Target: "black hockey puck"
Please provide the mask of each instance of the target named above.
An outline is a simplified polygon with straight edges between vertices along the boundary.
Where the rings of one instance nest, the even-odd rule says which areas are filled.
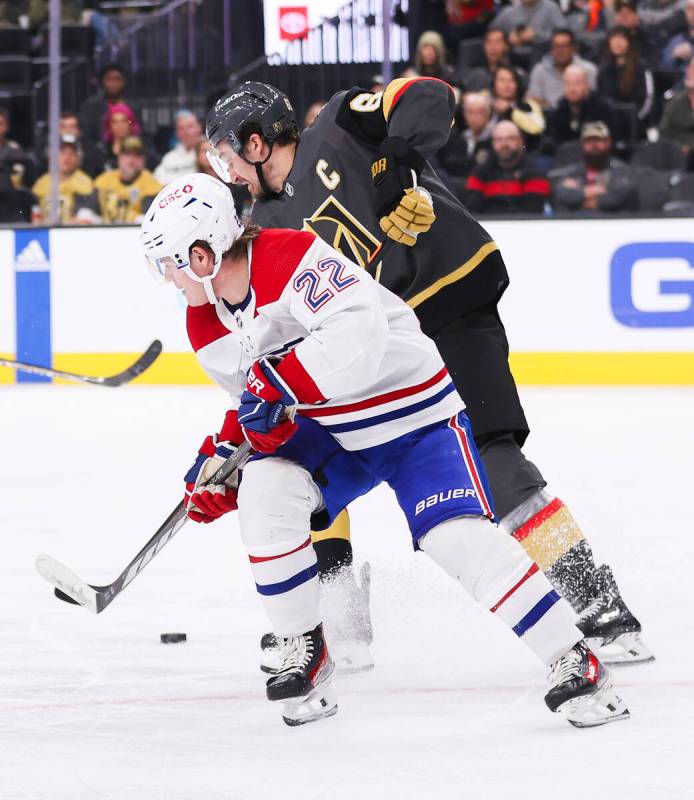
[[[161,643],[167,644],[174,643],[178,643],[187,641],[187,635],[184,633],[160,633],[160,639]]]

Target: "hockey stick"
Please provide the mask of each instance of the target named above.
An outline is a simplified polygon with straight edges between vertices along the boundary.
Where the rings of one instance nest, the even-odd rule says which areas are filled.
[[[181,501],[164,522],[118,577],[115,581],[105,586],[92,585],[83,581],[68,568],[60,562],[47,555],[38,556],[35,563],[37,570],[41,576],[55,587],[55,594],[59,599],[83,606],[96,614],[100,613],[119,595],[178,532],[188,519],[186,511],[185,502]],[[227,479],[244,461],[252,449],[247,442],[243,442],[238,448],[220,467],[211,479],[210,483],[220,483]]]
[[[160,354],[162,350],[162,343],[158,340],[154,340],[140,357],[128,368],[121,372],[111,376],[87,376],[55,369],[47,367],[9,359],[0,358],[0,366],[6,367],[52,378],[56,377],[84,383],[114,387],[118,387],[133,380],[151,366]]]

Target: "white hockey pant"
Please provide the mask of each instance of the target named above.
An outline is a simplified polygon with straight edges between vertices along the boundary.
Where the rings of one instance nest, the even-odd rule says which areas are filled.
[[[584,637],[573,622],[574,614],[566,601],[558,595],[535,562],[530,559],[520,544],[504,530],[480,517],[461,517],[444,522],[430,530],[419,542],[421,549],[469,592],[474,598],[507,624],[545,664],[549,665]]]
[[[239,515],[242,540],[247,549],[254,580],[274,632],[282,636],[300,635],[315,628],[321,620],[319,608],[319,587],[317,573],[317,560],[310,536],[310,516],[321,504],[321,494],[310,474],[301,466],[281,458],[271,457],[248,463],[244,469],[238,497]]]

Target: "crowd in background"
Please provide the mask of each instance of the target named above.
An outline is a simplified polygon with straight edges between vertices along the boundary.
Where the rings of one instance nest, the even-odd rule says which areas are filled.
[[[428,0],[429,23],[437,26],[420,34],[411,64],[401,75],[437,77],[453,85],[458,102],[449,140],[437,155],[433,164],[452,192],[475,214],[515,214],[672,212],[694,213],[694,0],[518,0],[503,6],[488,0]],[[136,223],[163,184],[194,169],[210,172],[201,122],[190,110],[179,110],[168,141],[156,150],[141,130],[141,107],[129,96],[126,73],[116,65],[108,66],[99,76],[100,90],[79,109],[63,111],[60,122],[60,219],[64,224]],[[46,222],[51,192],[45,159],[11,141],[11,117],[0,107],[0,191],[24,192],[34,223]],[[319,99],[306,111],[305,127],[319,114],[322,103]],[[249,197],[240,191],[235,194],[242,211],[248,211]],[[382,89],[382,80],[375,76],[372,90]]]

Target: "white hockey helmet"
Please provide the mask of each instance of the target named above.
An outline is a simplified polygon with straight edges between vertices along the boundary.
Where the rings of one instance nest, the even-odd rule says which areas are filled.
[[[239,237],[243,230],[236,211],[232,195],[227,186],[215,178],[203,173],[193,173],[175,180],[164,187],[154,199],[141,224],[140,242],[148,265],[155,276],[163,279],[168,266],[184,270],[187,276],[203,285],[208,301],[213,304],[217,301],[212,286],[212,280],[219,272],[223,255]],[[189,253],[191,245],[200,240],[206,242],[214,253],[214,266],[211,276],[200,277],[190,268]]]

